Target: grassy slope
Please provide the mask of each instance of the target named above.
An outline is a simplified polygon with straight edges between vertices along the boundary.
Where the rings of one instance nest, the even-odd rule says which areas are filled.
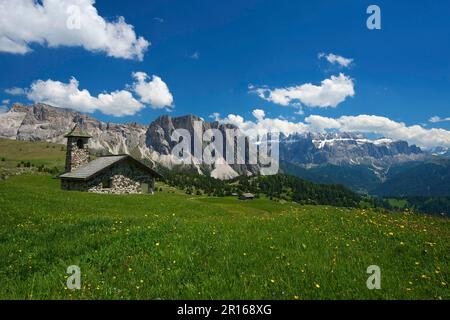
[[[56,167],[60,168],[64,168],[65,151],[64,146],[57,144],[42,142],[19,141],[4,139],[0,139],[0,160],[5,157],[5,161],[0,161],[0,167],[9,168],[15,168],[20,161],[30,162],[36,166],[43,165],[50,168]]]
[[[219,298],[273,299],[376,298],[398,298],[449,299],[450,263],[450,220],[425,216],[392,214],[386,215],[366,211],[278,203],[263,199],[243,203],[233,198],[209,198],[164,192],[151,196],[132,195],[126,196],[102,195],[60,191],[58,181],[46,176],[23,175],[0,182],[0,280],[0,298],[51,298],[64,299],[107,298],[170,299],[174,298],[201,299]],[[72,264],[80,265],[82,273],[82,290],[74,292],[65,289],[65,269]],[[370,291],[366,288],[367,266],[380,265],[382,274],[382,289]]]
[[[111,196],[59,191],[59,183],[48,176],[23,175],[0,182],[0,280],[0,298],[277,298],[281,299],[302,298],[448,298],[449,263],[449,220],[409,215],[387,215],[328,207],[302,207],[291,204],[281,204],[262,199],[251,202],[240,202],[231,198],[207,198],[162,192],[152,197],[140,196]],[[43,142],[25,142],[0,139],[0,158],[5,157],[0,163],[0,168],[14,168],[21,160],[38,165],[63,167],[64,154],[61,146]],[[72,264],[78,264],[82,270],[82,290],[74,293],[65,289],[65,269]],[[365,270],[369,264],[378,264],[382,270],[382,291],[367,291]]]

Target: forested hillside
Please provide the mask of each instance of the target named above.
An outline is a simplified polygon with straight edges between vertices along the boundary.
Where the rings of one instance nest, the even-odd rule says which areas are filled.
[[[241,194],[245,192],[250,192],[257,196],[264,195],[272,199],[276,199],[297,202],[303,204],[313,204],[332,205],[342,207],[359,207],[360,196],[348,189],[340,185],[333,185],[317,184],[288,175],[280,174],[269,176],[241,176],[231,180],[218,180],[192,171],[188,171],[175,168],[171,170],[163,169],[160,170],[168,184],[184,190],[189,194],[193,193],[210,195],[215,196],[228,196],[234,194]]]
[[[399,167],[390,172],[388,180],[385,183],[381,184],[372,190],[373,194],[384,196],[410,196],[435,197],[450,196],[450,160],[446,159],[441,159],[438,161],[434,161],[412,164],[403,168]]]

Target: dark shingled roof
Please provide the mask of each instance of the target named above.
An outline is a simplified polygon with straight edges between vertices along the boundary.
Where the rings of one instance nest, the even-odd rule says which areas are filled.
[[[128,155],[115,155],[113,156],[108,156],[100,157],[77,169],[75,171],[69,172],[59,175],[59,178],[64,179],[76,179],[85,180],[90,178],[108,168],[116,163],[125,159],[129,159],[152,175],[156,177],[163,177],[151,168],[139,161]]]
[[[241,198],[254,198],[254,195],[251,193],[243,193],[241,196]]]

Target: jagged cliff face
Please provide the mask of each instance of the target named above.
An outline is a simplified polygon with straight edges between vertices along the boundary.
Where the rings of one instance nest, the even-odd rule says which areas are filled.
[[[12,139],[17,139],[18,131],[30,108],[28,108],[19,104],[15,104],[8,112],[0,115],[0,137]]]
[[[85,129],[92,137],[89,142],[89,148],[99,152],[115,154],[126,153],[138,158],[149,160],[167,167],[172,167],[175,163],[171,152],[177,142],[171,140],[172,132],[176,129],[187,129],[193,138],[195,133],[194,128],[195,121],[201,121],[202,134],[207,129],[218,129],[224,133],[226,128],[237,128],[231,125],[226,125],[215,122],[207,122],[194,115],[175,117],[167,115],[161,116],[147,126],[135,123],[119,124],[106,123],[71,110],[57,108],[43,104],[36,104],[28,107],[20,104],[15,104],[8,112],[0,115],[0,137],[21,140],[43,140],[63,144],[67,143],[64,136],[82,116]],[[365,164],[377,167],[388,167],[395,163],[422,159],[428,155],[415,146],[409,146],[405,141],[392,141],[388,139],[369,140],[359,134],[345,133],[305,133],[282,137],[280,144],[280,160],[306,166],[304,167],[326,164],[348,165]],[[197,170],[222,179],[231,178],[242,174],[251,175],[259,172],[259,167],[255,165],[229,165],[225,163],[208,166],[197,165]]]
[[[0,137],[20,140],[33,141],[45,140],[51,142],[65,144],[66,142],[64,135],[78,122],[80,117],[83,118],[86,129],[93,137],[89,142],[89,147],[99,151],[103,150],[110,153],[130,153],[136,146],[145,146],[145,136],[147,128],[145,126],[132,123],[128,124],[110,124],[99,121],[91,117],[66,109],[57,108],[43,104],[36,104],[29,107],[20,104],[16,104],[6,113],[0,115]]]
[[[359,134],[347,133],[306,133],[283,137],[280,146],[280,158],[287,162],[305,165],[320,165],[324,164],[347,165],[357,165],[361,164],[378,165],[389,165],[400,162],[423,159],[426,155],[421,149],[404,141],[393,141],[389,139],[382,139],[370,140]]]
[[[201,121],[202,132],[209,129],[218,129],[224,132],[225,128],[231,126],[220,124],[216,122],[207,122],[196,116],[192,115],[177,117],[173,117],[166,115],[160,117],[147,126],[135,123],[119,124],[106,123],[71,110],[58,108],[43,104],[36,104],[29,107],[16,103],[8,112],[0,115],[0,137],[12,139],[34,141],[43,140],[51,142],[65,144],[66,142],[64,136],[82,117],[84,129],[93,137],[89,140],[89,148],[97,152],[115,154],[127,153],[139,158],[149,160],[167,167],[172,167],[175,163],[172,153],[172,149],[178,143],[171,140],[172,132],[176,129],[186,129],[194,137],[194,121]],[[195,166],[199,172],[206,172],[212,176],[223,179],[235,177],[241,174],[251,175],[259,172],[258,166],[252,165],[231,165],[225,164],[201,165]]]
[[[171,135],[174,130],[181,129],[186,129],[190,133],[192,138],[194,135],[194,122],[198,121],[202,122],[203,133],[206,130],[211,129],[211,123],[203,121],[202,119],[194,115],[189,115],[181,117],[177,117],[173,118],[168,115],[163,115],[151,123],[147,131],[146,144],[152,146],[155,151],[163,155],[169,155],[177,142],[171,140]]]
[[[198,141],[203,141],[203,133],[207,130],[212,129],[216,129],[221,131],[224,138],[223,145],[225,147],[227,143],[225,129],[233,129],[239,132],[239,128],[235,126],[227,124],[221,124],[217,121],[211,122],[204,121],[199,117],[194,115],[190,115],[178,117],[172,117],[168,115],[163,115],[150,124],[147,131],[145,144],[159,155],[158,162],[170,167],[172,159],[172,150],[178,142],[171,140],[171,136],[174,130],[180,129],[184,129],[188,131],[191,137],[191,153],[194,149],[194,139],[198,139]],[[259,173],[259,169],[258,165],[240,164],[217,163],[209,167],[207,165],[206,168],[210,175],[217,178],[226,179],[235,177],[239,175],[251,175]],[[195,122],[199,122],[201,130],[196,131],[194,127]],[[196,166],[199,172],[206,167],[205,166]],[[204,149],[208,142],[202,142],[202,150]],[[225,156],[226,154],[225,149],[221,153]]]

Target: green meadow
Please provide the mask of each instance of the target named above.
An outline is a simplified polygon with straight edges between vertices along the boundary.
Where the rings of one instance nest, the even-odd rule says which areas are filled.
[[[342,209],[320,206],[301,206],[289,203],[282,204],[266,199],[244,202],[231,198],[210,198],[173,193],[166,186],[153,196],[137,195],[102,195],[63,191],[59,189],[59,182],[48,175],[22,175],[0,182],[1,223],[0,228],[0,299],[325,299],[449,299],[450,295],[448,288],[450,264],[450,220],[410,214],[389,214],[353,209]],[[66,288],[66,268],[72,264],[81,267],[81,290],[73,291]],[[378,265],[381,269],[381,290],[367,290],[366,282],[369,275],[366,271],[369,265]]]
[[[393,213],[360,209],[350,209],[321,206],[304,206],[287,202],[280,203],[263,198],[250,201],[240,201],[232,197],[212,197],[188,195],[160,183],[162,190],[154,195],[102,195],[59,190],[59,181],[44,173],[27,173],[16,176],[11,175],[0,183],[0,299],[450,299],[450,220],[411,213]],[[0,165],[12,172],[16,162],[29,161],[50,166],[62,166],[65,152],[58,145],[44,144],[27,148],[20,142],[3,141],[0,145],[0,157],[7,158]],[[381,270],[381,290],[369,290],[366,285],[367,267],[377,265]],[[67,266],[76,265],[81,268],[81,289],[73,291],[67,288]]]
[[[9,169],[16,168],[18,163],[23,162],[29,162],[36,166],[42,165],[50,168],[57,167],[61,169],[64,167],[65,153],[65,146],[57,144],[45,142],[16,141],[5,139],[0,139],[0,169]]]

